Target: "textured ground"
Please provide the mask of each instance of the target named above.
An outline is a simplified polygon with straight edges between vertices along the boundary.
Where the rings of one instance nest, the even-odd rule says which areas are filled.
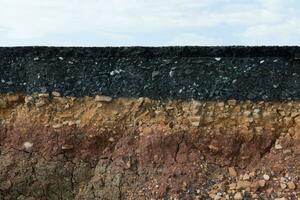
[[[187,101],[175,100],[163,101],[146,98],[121,98],[113,99],[103,96],[77,98],[73,97],[60,97],[58,93],[52,94],[35,94],[30,96],[16,95],[1,95],[0,103],[0,199],[16,199],[20,200],[49,199],[194,199],[300,199],[300,102],[296,101],[283,102],[221,101]]]
[[[300,200],[300,47],[177,47],[149,48],[143,47],[93,48],[19,47],[17,48],[0,48],[0,200],[73,200],[174,199],[255,199]]]

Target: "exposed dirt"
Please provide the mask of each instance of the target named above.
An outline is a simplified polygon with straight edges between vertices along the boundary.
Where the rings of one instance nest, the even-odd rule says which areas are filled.
[[[61,97],[56,92],[49,96],[45,94],[38,94],[30,96],[14,95],[1,95],[0,103],[0,199],[15,199],[22,200],[47,199],[192,199],[300,199],[300,102],[256,102],[231,100],[223,102],[175,101],[161,101],[144,98],[134,99],[112,99],[102,96],[81,98]]]

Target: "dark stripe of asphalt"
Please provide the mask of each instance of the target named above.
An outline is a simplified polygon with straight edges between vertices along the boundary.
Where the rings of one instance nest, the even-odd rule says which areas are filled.
[[[116,97],[147,97],[155,99],[186,99],[209,100],[226,100],[230,99],[245,100],[264,100],[269,101],[298,100],[300,96],[300,47],[155,47],[85,48],[32,47],[14,47],[12,48],[0,48],[0,93],[16,92],[29,94],[36,92],[42,93],[56,91],[69,96],[90,96],[101,94]]]

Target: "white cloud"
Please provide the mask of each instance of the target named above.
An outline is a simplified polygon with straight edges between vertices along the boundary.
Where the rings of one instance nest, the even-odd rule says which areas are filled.
[[[170,46],[214,46],[219,45],[223,42],[219,39],[211,37],[207,37],[195,34],[189,33],[185,33],[177,36],[176,36],[166,43],[163,45]]]
[[[65,0],[0,0],[0,45],[105,45],[153,45],[176,44],[184,45],[229,44],[283,44],[290,38],[289,44],[300,44],[300,39],[294,36],[299,33],[300,15],[297,11],[300,7],[299,1],[293,0],[141,0]]]

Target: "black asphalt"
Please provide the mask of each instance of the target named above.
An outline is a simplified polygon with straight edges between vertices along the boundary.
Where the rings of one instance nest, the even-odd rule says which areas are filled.
[[[300,47],[155,47],[85,48],[30,47],[4,48],[0,49],[0,93],[18,92],[25,93],[58,91],[64,95],[73,96],[89,96],[100,94],[116,97],[147,97],[157,99],[182,99],[215,100],[235,99],[240,100],[296,100],[300,98]]]

